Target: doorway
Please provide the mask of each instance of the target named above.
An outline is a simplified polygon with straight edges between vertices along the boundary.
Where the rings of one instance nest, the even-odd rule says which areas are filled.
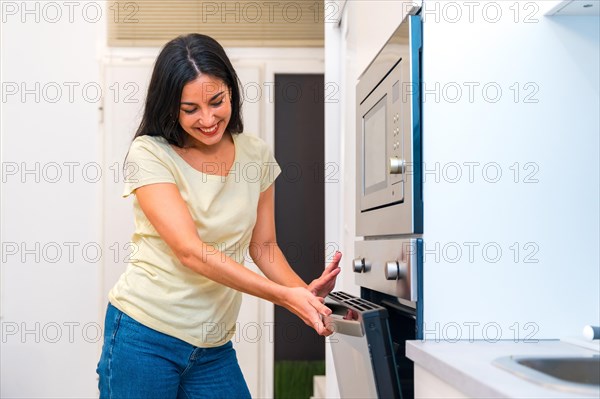
[[[277,241],[288,261],[296,273],[307,283],[320,275],[323,271],[325,254],[325,226],[324,153],[324,74],[275,74],[275,137],[274,142],[275,156],[283,171],[275,183],[275,206]],[[275,397],[308,397],[312,395],[312,375],[325,373],[325,340],[296,316],[282,307],[275,307],[275,340],[274,344],[275,370]]]

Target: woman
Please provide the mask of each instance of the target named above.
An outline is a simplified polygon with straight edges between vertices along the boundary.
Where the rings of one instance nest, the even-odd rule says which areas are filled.
[[[105,398],[149,397],[164,398],[241,398],[250,396],[231,344],[243,292],[266,299],[291,311],[322,335],[331,334],[321,319],[331,313],[322,300],[332,289],[339,271],[340,252],[336,254],[321,276],[307,285],[293,272],[276,243],[275,232],[273,182],[281,171],[266,144],[258,138],[242,134],[241,99],[238,78],[222,47],[207,35],[191,34],[175,38],[164,47],[157,59],[149,86],[143,118],[127,156],[128,177],[123,197],[135,193],[134,210],[136,228],[133,236],[136,252],[126,270],[109,294],[103,350],[98,366],[100,397]],[[246,249],[266,278],[242,266]]]

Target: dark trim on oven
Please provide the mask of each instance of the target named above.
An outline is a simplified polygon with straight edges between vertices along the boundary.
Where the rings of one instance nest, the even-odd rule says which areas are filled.
[[[396,202],[389,203],[366,209],[362,210],[361,209],[361,213],[380,209],[395,205],[402,203],[404,202],[402,201],[394,201]]]
[[[411,16],[410,33],[411,53],[410,62],[411,60],[412,82],[413,85],[418,85],[413,92],[412,100],[413,140],[413,146],[412,150],[413,156],[413,212],[414,234],[423,234],[423,200],[422,167],[422,91],[423,87],[421,79],[422,75],[422,22],[420,16]]]
[[[416,264],[417,280],[417,292],[416,315],[416,340],[423,340],[423,333],[424,301],[424,282],[423,251],[423,238],[416,238],[417,252],[417,260]]]

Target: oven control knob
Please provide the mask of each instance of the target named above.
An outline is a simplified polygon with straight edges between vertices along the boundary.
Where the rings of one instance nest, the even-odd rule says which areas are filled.
[[[362,273],[366,271],[365,263],[365,259],[363,258],[357,258],[353,260],[353,268],[355,273]]]
[[[388,167],[390,175],[391,174],[403,174],[405,170],[405,161],[395,156],[394,156],[389,159],[389,163]]]
[[[401,262],[395,261],[388,261],[384,269],[385,273],[386,280],[397,280],[402,279],[406,277],[406,264]]]
[[[367,260],[364,258],[355,258],[353,261],[353,266],[354,272],[359,273],[366,273],[370,271],[371,267],[371,263]]]

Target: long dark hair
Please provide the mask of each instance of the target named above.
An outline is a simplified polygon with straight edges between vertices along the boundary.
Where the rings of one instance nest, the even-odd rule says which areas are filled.
[[[169,143],[180,147],[184,147],[185,132],[178,123],[180,108],[180,104],[183,87],[188,83],[194,80],[201,74],[206,74],[222,80],[230,90],[232,114],[226,130],[233,134],[243,132],[243,126],[241,112],[242,102],[239,79],[222,46],[214,39],[205,35],[194,33],[180,36],[172,40],[165,45],[157,58],[149,85],[143,116],[134,138],[145,135],[164,137]]]

